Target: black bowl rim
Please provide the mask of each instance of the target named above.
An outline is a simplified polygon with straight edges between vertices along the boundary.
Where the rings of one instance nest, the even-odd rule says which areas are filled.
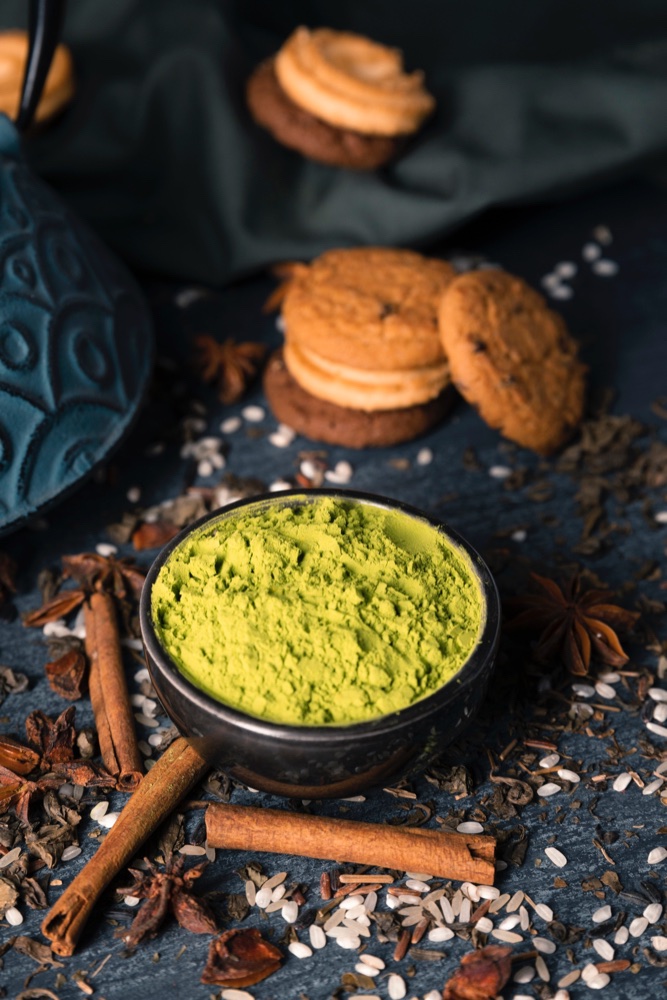
[[[476,549],[444,521],[401,501],[364,491],[321,488],[304,488],[265,493],[240,499],[206,514],[185,528],[164,546],[149,568],[141,594],[139,614],[142,637],[147,654],[149,672],[159,671],[166,676],[182,697],[222,725],[232,725],[254,735],[272,738],[279,742],[305,744],[328,742],[334,745],[351,740],[375,739],[384,733],[389,736],[409,725],[418,724],[439,711],[461,694],[465,687],[474,682],[493,664],[499,639],[501,622],[500,598],[492,574]],[[241,508],[297,499],[330,498],[355,501],[399,512],[426,522],[465,552],[476,572],[485,603],[486,617],[477,644],[468,659],[452,678],[431,694],[395,712],[362,722],[339,725],[304,726],[279,723],[254,717],[216,700],[197,687],[183,675],[161,644],[153,626],[150,601],[153,584],[162,567],[175,549],[191,534]]]

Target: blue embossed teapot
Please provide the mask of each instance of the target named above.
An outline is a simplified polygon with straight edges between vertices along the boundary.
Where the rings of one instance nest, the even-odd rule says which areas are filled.
[[[30,7],[30,45],[17,124],[0,114],[0,532],[6,532],[76,486],[120,440],[132,424],[144,393],[152,366],[152,333],[149,313],[141,293],[125,269],[83,223],[69,211],[53,191],[33,174],[21,155],[19,133],[30,125],[55,50],[64,8],[59,0],[33,0]]]

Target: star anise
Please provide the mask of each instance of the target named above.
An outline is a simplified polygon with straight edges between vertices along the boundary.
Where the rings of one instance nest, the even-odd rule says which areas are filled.
[[[40,710],[33,711],[26,721],[26,732],[30,746],[25,746],[8,736],[0,736],[0,814],[13,807],[23,826],[30,826],[29,811],[33,796],[44,793],[47,789],[60,787],[65,782],[85,786],[111,787],[115,784],[114,779],[101,768],[88,761],[75,759],[76,733],[74,726],[75,707],[69,707],[53,721]]]
[[[230,337],[222,344],[209,335],[201,335],[194,338],[198,352],[197,365],[204,382],[216,384],[219,398],[224,404],[231,404],[238,401],[243,395],[251,381],[257,376],[260,364],[266,352],[265,346],[255,342],[237,342]]]
[[[23,617],[23,623],[28,627],[42,627],[47,623],[66,616],[79,607],[94,590],[110,592],[119,601],[125,600],[129,595],[137,601],[140,597],[145,575],[129,558],[117,559],[111,556],[107,557],[94,553],[82,553],[62,557],[63,579],[73,579],[79,586],[75,589],[62,591],[46,602],[39,608]]]
[[[532,577],[544,593],[523,596],[507,603],[520,612],[507,624],[510,629],[541,630],[536,645],[536,655],[543,663],[561,657],[570,672],[576,675],[586,675],[593,655],[608,666],[619,667],[630,659],[623,649],[617,635],[617,630],[631,630],[639,617],[638,613],[630,611],[611,603],[612,596],[607,590],[593,589],[582,592],[581,576],[579,572],[562,587],[551,580],[533,573]]]
[[[117,890],[122,896],[129,895],[145,900],[128,930],[116,932],[130,950],[136,948],[145,938],[154,938],[170,910],[180,926],[194,933],[216,934],[218,929],[214,917],[207,905],[193,894],[192,883],[201,875],[209,862],[202,862],[183,872],[185,859],[181,856],[175,860],[170,856],[162,872],[151,862],[147,861],[148,871],[129,869],[135,880],[133,885]]]
[[[211,943],[207,963],[201,978],[202,983],[230,987],[242,987],[251,986],[265,979],[279,968],[283,957],[279,949],[263,938],[258,929],[232,929],[224,932]]]
[[[511,967],[511,949],[504,946],[490,945],[463,956],[459,967],[446,984],[443,993],[443,1000],[493,1000],[501,991],[509,978]]]

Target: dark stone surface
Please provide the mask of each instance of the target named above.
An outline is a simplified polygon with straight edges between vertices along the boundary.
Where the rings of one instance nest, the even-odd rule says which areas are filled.
[[[624,683],[603,719],[591,721],[590,732],[564,733],[548,729],[552,713],[562,711],[562,698],[570,696],[570,682],[557,673],[551,678],[536,675],[518,646],[506,645],[481,717],[449,759],[468,766],[476,782],[473,795],[456,800],[420,776],[412,786],[419,802],[432,802],[439,817],[461,810],[467,818],[492,791],[486,749],[497,755],[513,739],[538,736],[556,741],[565,766],[587,774],[581,783],[549,799],[532,801],[516,819],[497,820],[485,805],[489,828],[526,828],[529,846],[523,865],[499,872],[497,884],[503,893],[522,889],[552,908],[558,921],[585,929],[571,951],[578,968],[598,958],[592,948],[592,912],[605,901],[629,920],[641,913],[641,905],[615,896],[611,889],[583,892],[581,881],[613,869],[626,890],[637,890],[642,880],[654,886],[665,902],[665,864],[650,869],[647,853],[665,841],[666,812],[657,794],[645,797],[634,783],[622,794],[612,791],[613,776],[630,767],[646,783],[656,763],[647,753],[665,753],[665,740],[647,731]],[[465,232],[458,243],[466,252],[481,253],[535,283],[559,261],[577,262],[572,299],[559,304],[575,335],[582,340],[593,388],[616,387],[615,413],[628,413],[649,425],[649,435],[665,440],[667,428],[649,405],[664,392],[667,367],[667,192],[638,184],[541,211],[504,213]],[[621,506],[611,497],[607,515],[621,524],[601,553],[584,559],[573,551],[582,531],[575,501],[577,483],[548,463],[503,443],[462,403],[447,422],[422,440],[393,449],[352,453],[327,447],[329,466],[345,457],[355,466],[350,487],[387,494],[443,516],[501,569],[501,549],[548,576],[560,562],[582,561],[614,587],[631,578],[647,559],[664,564],[665,528],[651,514],[667,508],[664,485]],[[207,433],[217,435],[220,421],[251,403],[264,403],[258,387],[238,407],[222,408],[211,392],[196,385],[187,367],[194,333],[278,342],[272,319],[261,316],[259,305],[272,285],[263,278],[176,307],[173,288],[152,286],[160,353],[177,364],[168,373],[163,365],[149,407],[105,474],[49,513],[47,522],[20,531],[3,542],[21,565],[16,607],[22,612],[37,605],[36,574],[61,556],[108,541],[104,527],[122,517],[129,487],[141,486],[143,506],[180,494],[193,480],[204,486],[218,480],[197,480],[191,461],[178,457],[181,441],[177,420],[193,397],[205,402]],[[209,942],[168,924],[158,938],[128,959],[108,922],[126,908],[109,899],[99,907],[76,955],[65,963],[66,983],[55,990],[61,1000],[83,996],[73,980],[76,970],[92,972],[109,953],[112,957],[92,982],[98,996],[116,1000],[130,996],[143,1000],[172,994],[205,999],[217,992],[198,983]],[[26,714],[37,706],[54,715],[66,705],[50,692],[42,673],[47,657],[43,636],[15,622],[0,621],[0,661],[28,674],[30,690],[8,697],[0,709],[2,730],[21,737]],[[259,1000],[328,1000],[357,958],[332,943],[305,962],[288,955],[282,970],[248,992]],[[227,469],[238,476],[294,479],[299,453],[313,447],[299,438],[285,450],[272,447],[266,436],[276,427],[269,413],[264,421],[228,436]],[[603,995],[616,1000],[658,996],[667,984],[667,970],[650,966],[643,952],[651,934],[667,934],[664,916],[654,929],[616,949],[616,957],[638,961],[639,970],[615,974]],[[440,988],[469,944],[456,939],[443,945],[422,944],[447,954],[441,962],[391,962],[392,945],[371,942],[371,950],[408,979],[408,998]],[[319,814],[377,821],[403,820],[411,802],[376,789],[362,802],[317,802],[308,807]],[[261,857],[265,872],[289,871],[289,879],[309,886],[303,913],[317,905],[321,863],[298,858]],[[219,853],[197,889],[222,893],[243,891],[236,870],[250,859],[241,852]],[[608,225],[614,240],[603,253],[620,264],[617,277],[597,277],[581,259],[581,249],[596,225]],[[529,498],[530,486],[511,490],[487,471],[494,466],[520,467],[549,481],[552,496],[539,504]],[[5,954],[0,984],[15,998],[36,964],[12,951]],[[80,832],[83,855],[57,868],[53,876],[68,882],[94,850],[93,823],[85,820]],[[265,920],[254,910],[245,922],[279,942],[287,928],[277,913]],[[572,966],[564,944],[546,957],[552,987]],[[622,599],[631,607],[639,594],[656,600],[665,596],[658,580],[643,580]],[[232,801],[283,809],[281,800],[236,789]],[[631,663],[656,670],[658,654],[630,641]],[[569,863],[559,872],[543,854],[553,836]],[[552,996],[533,984],[508,986],[503,996]],[[27,918],[18,931],[37,937],[41,914],[22,907]],[[615,864],[607,863],[592,841],[618,834],[607,849]],[[496,576],[502,592],[513,590],[513,570],[501,570]],[[31,985],[54,988],[56,971],[40,973]],[[91,723],[89,701],[77,704],[77,724]],[[473,446],[481,468],[464,469],[463,456]],[[433,451],[432,464],[418,465],[415,458],[425,446]],[[664,621],[648,616],[647,622],[664,637]],[[378,978],[377,995],[387,997],[386,974]],[[590,995],[580,982],[571,989],[572,998]],[[188,821],[191,837],[202,815],[194,812]],[[532,921],[539,934],[550,936],[543,920]],[[515,529],[527,532],[523,543],[509,537]],[[164,442],[162,454],[147,453],[155,442]],[[629,756],[614,760],[615,741]],[[608,782],[592,783],[592,775],[609,773]],[[499,773],[517,766],[511,753]],[[2,922],[0,941],[14,932]],[[174,391],[174,378],[184,384],[182,396]],[[52,885],[47,895],[53,901],[60,890]],[[407,469],[395,466],[398,458],[409,460]],[[568,887],[553,887],[558,874]],[[128,658],[129,678],[137,666]]]

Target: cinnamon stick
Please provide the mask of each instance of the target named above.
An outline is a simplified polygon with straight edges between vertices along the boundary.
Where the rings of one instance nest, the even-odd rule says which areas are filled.
[[[397,827],[293,813],[285,811],[227,805],[215,803],[209,806],[206,815],[207,840],[210,846],[256,852],[283,853],[369,865],[397,870],[423,871],[435,876],[492,885],[495,877],[495,840],[492,836],[449,833],[429,829]]]
[[[184,738],[178,738],[167,750],[143,779],[94,855],[63,893],[44,919],[41,928],[43,934],[52,941],[52,949],[57,955],[68,956],[73,953],[86,922],[97,900],[109,883],[131,859],[142,844],[176,806],[207,770],[208,765]]]
[[[125,678],[117,619],[113,597],[105,591],[95,591],[84,605],[86,633],[86,648],[90,661],[89,687],[102,758],[106,769],[117,778],[118,788],[124,791],[133,791],[142,779],[143,764],[137,741],[132,710]]]

